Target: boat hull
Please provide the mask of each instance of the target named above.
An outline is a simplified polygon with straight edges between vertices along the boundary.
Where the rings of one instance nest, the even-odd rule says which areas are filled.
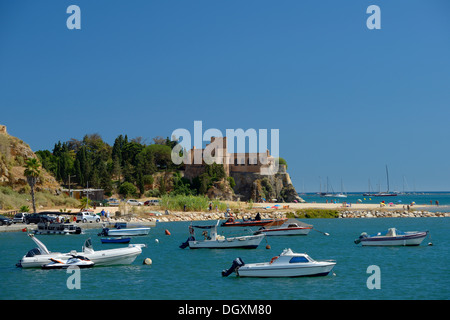
[[[104,250],[96,251],[92,253],[83,252],[82,255],[90,260],[95,263],[95,266],[100,266],[121,265],[132,264],[135,260],[142,252],[141,246],[136,245],[131,245],[127,248],[123,248]]]
[[[309,228],[279,228],[262,230],[258,230],[256,234],[264,234],[267,236],[287,236],[304,235],[308,235],[312,227],[307,227]]]
[[[51,258],[61,260],[66,260],[72,257],[72,255],[60,253],[52,253],[50,254],[42,255],[31,257],[24,257],[19,261],[20,262],[16,265],[23,268],[39,268],[49,263]]]
[[[138,255],[142,253],[141,245],[130,245],[129,247],[89,252],[82,252],[81,255],[89,259],[97,266],[122,265],[130,264],[134,262]],[[61,260],[66,260],[72,257],[73,254],[77,255],[77,252],[71,252],[70,254],[58,253],[53,253],[44,255],[40,255],[32,257],[23,257],[17,265],[23,268],[38,268],[49,263],[50,258]]]
[[[329,274],[335,265],[337,263],[331,262],[317,262],[306,265],[298,266],[290,266],[282,265],[280,266],[272,265],[269,263],[264,263],[250,264],[240,267],[237,271],[238,276],[243,277],[259,277],[263,278],[274,277],[306,277],[325,276]]]
[[[408,234],[400,236],[390,237],[382,236],[378,236],[367,238],[361,239],[361,244],[364,246],[416,246],[420,245],[425,238],[429,232],[420,232],[418,233]]]
[[[117,229],[109,229],[107,232],[107,236],[115,237],[124,236],[137,236],[148,235],[150,231],[150,228],[143,227],[145,228],[137,228]]]
[[[131,239],[132,238],[102,238],[101,241],[103,243],[129,243]]]
[[[189,249],[218,249],[235,248],[239,248],[252,249],[257,248],[264,237],[264,235],[255,235],[253,236],[246,236],[229,238],[212,240],[196,241],[189,241]]]
[[[264,219],[262,220],[257,220],[237,221],[227,221],[222,223],[221,226],[224,227],[241,227],[260,226],[265,226],[270,224],[272,226],[278,226],[283,224],[287,219]]]

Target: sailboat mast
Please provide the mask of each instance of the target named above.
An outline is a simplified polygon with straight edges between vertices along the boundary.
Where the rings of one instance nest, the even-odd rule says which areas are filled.
[[[386,164],[386,168],[387,182],[387,191],[389,194],[389,188],[390,190],[389,185],[389,181],[388,168]]]

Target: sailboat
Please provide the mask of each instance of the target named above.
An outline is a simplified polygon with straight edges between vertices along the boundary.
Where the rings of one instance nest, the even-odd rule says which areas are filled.
[[[387,191],[385,192],[381,192],[370,194],[362,194],[365,196],[384,197],[389,196],[397,196],[397,193],[395,192],[390,192],[389,189],[389,179],[388,168],[386,164],[386,168],[387,184]]]
[[[341,192],[336,194],[335,197],[342,198],[347,198],[347,194],[343,191],[343,187],[342,178],[341,180]]]

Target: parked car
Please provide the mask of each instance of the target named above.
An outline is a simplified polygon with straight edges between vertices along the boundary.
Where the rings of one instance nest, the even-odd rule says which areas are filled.
[[[144,205],[148,206],[153,205],[157,205],[159,204],[159,200],[155,199],[151,200],[148,200],[144,202]]]
[[[36,224],[40,222],[52,222],[56,220],[56,218],[47,215],[45,214],[33,213],[31,214],[27,214],[25,218],[25,223],[27,224],[34,223]]]
[[[126,203],[132,206],[140,206],[144,205],[144,203],[134,199],[128,199]]]
[[[94,213],[93,212],[83,211],[76,214],[77,223],[81,221],[82,222],[86,223],[87,222],[95,222],[99,223],[100,221],[100,217]]]
[[[9,218],[2,215],[0,215],[0,225],[8,225],[8,226],[12,224],[12,220]]]
[[[16,223],[25,223],[25,218],[28,213],[22,212],[18,213],[16,213],[13,219],[13,223],[15,224]]]

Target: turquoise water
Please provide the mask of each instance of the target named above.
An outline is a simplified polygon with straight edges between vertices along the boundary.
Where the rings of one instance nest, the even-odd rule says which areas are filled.
[[[450,212],[450,192],[423,192],[419,193],[399,194],[397,196],[387,197],[383,197],[363,196],[362,193],[349,193],[346,198],[322,197],[316,194],[310,193],[300,195],[306,202],[310,203],[314,202],[319,203],[325,203],[328,199],[328,202],[335,201],[338,203],[348,202],[346,203],[365,203],[378,204],[383,201],[387,204],[391,203],[395,204],[395,208],[402,209],[404,204],[405,206],[414,202],[415,204],[415,208],[419,208],[420,206],[427,205],[426,210],[434,212]],[[436,201],[438,201],[438,205],[436,205]]]
[[[36,245],[23,233],[0,233],[0,299],[147,299],[170,300],[271,300],[314,299],[450,299],[449,253],[450,227],[449,218],[379,218],[375,219],[320,219],[308,220],[317,230],[328,232],[329,236],[313,231],[306,237],[272,237],[266,238],[272,249],[267,249],[265,240],[257,249],[201,250],[179,249],[178,245],[188,237],[188,222],[159,223],[148,236],[133,238],[133,243],[145,243],[149,245],[131,266],[97,267],[81,270],[81,289],[68,289],[66,284],[69,276],[65,270],[20,269],[14,264],[30,249]],[[221,277],[221,271],[228,268],[234,258],[240,257],[247,263],[268,261],[285,248],[290,248],[296,252],[305,252],[315,259],[334,259],[338,262],[332,273],[325,277],[305,278],[267,279],[238,278],[233,274],[226,278]],[[418,247],[363,247],[355,245],[353,241],[362,232],[374,233],[394,226],[402,231],[430,230],[433,246],[428,246],[428,238]],[[97,234],[99,230],[90,229],[81,235],[57,236],[44,235],[39,237],[51,251],[68,251],[72,249],[80,250],[85,238],[92,237],[94,248],[98,250],[118,246],[101,244]],[[369,276],[366,269],[371,265],[377,265],[380,269],[381,289],[368,290],[366,283]],[[151,266],[141,264],[145,258],[151,258],[153,262]],[[228,232],[244,231],[240,228],[223,228]],[[164,234],[165,228],[171,232],[170,237]]]

